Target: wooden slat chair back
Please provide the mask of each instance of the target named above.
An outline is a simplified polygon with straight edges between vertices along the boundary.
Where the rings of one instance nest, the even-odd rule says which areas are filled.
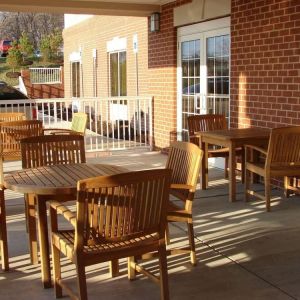
[[[72,222],[75,227],[74,230],[59,230],[57,224],[57,213],[62,213],[69,221],[72,214],[67,208],[56,202],[52,202],[50,211],[52,232],[52,247],[56,296],[62,296],[62,289],[66,285],[61,281],[60,262],[60,251],[76,264],[79,299],[87,299],[87,292],[85,272],[85,267],[91,265],[120,258],[140,256],[149,252],[158,251],[160,263],[160,279],[154,279],[161,285],[161,299],[168,299],[168,285],[165,240],[166,218],[171,171],[166,169],[150,170],[126,173],[109,176],[104,176],[78,181],[77,211],[76,218],[71,218]],[[134,276],[134,272],[140,268],[135,259],[131,258],[128,261],[128,275],[131,280]],[[67,292],[74,297],[70,289],[66,288]],[[147,271],[143,269],[143,273],[147,275]]]
[[[74,113],[73,116],[72,120],[71,129],[72,131],[77,132],[83,135],[84,135],[86,130],[88,117],[86,113]]]
[[[0,122],[17,121],[26,120],[26,117],[24,113],[19,112],[13,113],[15,112],[6,112],[8,113],[3,112],[5,113],[0,113]]]
[[[38,120],[24,120],[22,121],[0,122],[0,137],[1,141],[0,145],[1,177],[1,182],[3,182],[3,161],[14,160],[21,160],[21,153],[20,140],[27,137],[34,136],[38,136],[43,134],[43,126],[42,121]]]
[[[188,119],[188,126],[190,142],[195,143],[193,144],[199,145],[199,139],[195,134],[198,132],[202,132],[209,131],[226,129],[227,127],[226,117],[224,115],[216,114],[207,114],[205,115],[199,115],[189,116]]]
[[[85,163],[86,161],[84,142],[84,137],[79,135],[44,135],[44,136],[22,139],[21,141],[22,163],[22,168],[35,168],[50,165],[66,164],[81,163]],[[36,238],[36,223],[35,216],[36,212],[35,203],[35,198],[30,195],[25,195],[25,211],[29,236],[29,241],[31,260],[33,263],[38,262]],[[55,199],[62,201],[76,200],[69,197],[57,195]]]
[[[194,144],[185,142],[175,142],[171,144],[166,167],[167,168],[172,170],[171,187],[170,194],[182,201],[182,205],[175,204],[171,201],[169,201],[168,210],[168,222],[183,222],[187,223],[189,240],[190,244],[188,248],[182,249],[174,249],[171,254],[185,253],[189,252],[191,259],[191,264],[196,265],[196,259],[192,215],[192,206],[196,189],[202,159],[203,155],[203,151],[199,147]]]
[[[51,165],[63,164],[80,163],[84,163],[86,162],[84,141],[84,137],[79,135],[45,135],[40,137],[21,139],[22,161],[22,168],[34,168],[42,166]]]
[[[285,190],[287,193],[288,185],[288,176],[300,176],[300,126],[294,126],[292,127],[285,127],[272,129],[267,150],[265,149],[249,145],[246,146],[246,165],[245,180],[246,178],[245,195],[247,201],[250,193],[266,201],[266,207],[267,211],[270,211],[270,181],[272,177],[285,177]],[[265,195],[263,196],[251,190],[250,189],[250,173],[255,173],[263,177],[265,181]],[[265,162],[263,163],[253,161],[251,151],[256,151],[265,156]]]

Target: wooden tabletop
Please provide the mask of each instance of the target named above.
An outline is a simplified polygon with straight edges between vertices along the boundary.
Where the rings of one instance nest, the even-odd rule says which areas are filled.
[[[117,173],[128,172],[128,170],[122,167],[112,165],[98,164],[62,164],[60,165],[54,165],[22,170],[9,174],[4,177],[4,187],[11,190],[22,193],[32,193],[42,195],[72,194],[76,193],[77,185],[78,180],[99,176],[108,175],[112,175]]]
[[[240,128],[238,129],[230,129],[218,130],[202,132],[195,133],[198,135],[202,137],[208,137],[220,139],[225,140],[239,140],[253,138],[259,139],[260,138],[264,139],[270,135],[270,129],[256,128]]]

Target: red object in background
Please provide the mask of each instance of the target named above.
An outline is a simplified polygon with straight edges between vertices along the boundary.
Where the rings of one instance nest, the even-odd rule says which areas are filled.
[[[8,40],[1,40],[0,43],[0,54],[3,58],[3,56],[7,56],[8,52],[8,51],[12,46],[12,41]]]

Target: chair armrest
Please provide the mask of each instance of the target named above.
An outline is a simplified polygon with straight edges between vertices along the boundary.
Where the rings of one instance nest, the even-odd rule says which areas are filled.
[[[55,135],[68,134],[81,135],[82,133],[69,129],[55,128],[50,128],[48,129],[44,129],[44,133],[46,131],[48,131],[50,135]]]
[[[248,145],[248,144],[244,146],[246,151],[249,149],[250,150],[255,150],[265,155],[267,155],[267,149],[253,145]]]
[[[76,221],[76,214],[68,209],[66,206],[61,203],[57,201],[51,201],[50,203],[50,207],[55,210],[57,214],[61,214],[66,220],[70,222],[73,226],[75,229]]]
[[[194,187],[190,185],[182,184],[171,184],[170,188],[173,189],[177,190],[175,189],[183,190],[181,189],[188,190],[193,190]]]

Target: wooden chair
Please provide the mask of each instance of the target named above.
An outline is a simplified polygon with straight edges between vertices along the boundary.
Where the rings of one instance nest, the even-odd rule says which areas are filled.
[[[4,190],[2,187],[0,190],[0,249],[1,261],[2,269],[6,271],[10,270],[9,269],[8,250],[7,234],[6,223],[6,216],[5,205]]]
[[[80,135],[45,135],[43,136],[26,138],[21,140],[22,166],[24,168],[35,168],[48,165],[50,165],[84,163],[86,162],[84,141],[84,137]],[[36,212],[34,195],[25,195],[25,211],[29,236],[31,261],[34,263],[38,263],[37,248],[36,223],[35,216]],[[58,197],[56,199],[62,201],[76,200],[63,197]]]
[[[205,115],[198,115],[188,116],[189,141],[199,146],[200,146],[201,141],[195,133],[199,132],[228,129],[226,120],[225,115],[215,114],[207,114]],[[217,148],[209,148],[208,153],[208,157],[221,157],[225,158],[225,178],[228,178],[228,166],[229,152],[229,148]],[[237,149],[240,155],[242,153],[241,149]]]
[[[46,134],[50,134],[54,135],[59,134],[74,134],[85,135],[85,133],[87,125],[88,117],[86,113],[74,113],[72,118],[71,129],[55,128],[44,129],[44,131]]]
[[[167,218],[168,222],[182,222],[187,223],[189,243],[189,247],[178,249],[171,249],[171,254],[188,253],[190,254],[191,263],[196,266],[196,260],[194,234],[192,212],[192,206],[198,178],[203,152],[199,147],[191,143],[183,142],[175,142],[171,144],[166,167],[167,168],[172,170],[171,187],[170,194],[181,201],[180,203],[176,202],[176,204],[170,200],[168,206],[168,211]]]
[[[3,112],[5,113],[0,113],[0,122],[17,121],[26,120],[26,117],[24,113],[18,112]]]
[[[246,159],[245,170],[245,200],[248,200],[249,195],[253,195],[265,201],[266,203],[266,210],[270,212],[270,195],[271,177],[285,177],[285,189],[287,189],[287,176],[295,176],[300,175],[300,126],[296,126],[294,127],[287,127],[272,129],[269,141],[268,148],[266,149],[251,145],[245,145],[245,152]],[[265,191],[264,195],[257,193],[250,189],[250,177],[251,173],[254,173],[264,177],[264,181]],[[258,154],[265,156],[265,162],[254,161],[253,156],[253,152],[258,152]]]
[[[21,160],[21,155],[20,140],[27,137],[34,136],[38,136],[43,134],[43,130],[42,121],[38,120],[24,120],[22,121],[0,122],[0,136],[1,140],[0,149],[0,176],[1,184],[3,181],[3,162],[13,160]]]
[[[165,238],[167,205],[169,190],[171,171],[167,169],[160,169],[126,173],[109,176],[102,176],[79,181],[77,199],[77,214],[75,215],[59,202],[51,202],[50,209],[52,236],[52,249],[54,272],[54,281],[56,297],[62,297],[62,287],[74,299],[87,300],[87,291],[85,270],[86,266],[127,257],[128,261],[128,278],[133,280],[136,271],[141,272],[160,284],[161,290],[161,299],[169,299]],[[66,256],[76,265],[79,296],[75,297],[74,292],[61,280],[60,253]],[[153,251],[158,251],[159,257],[160,277],[158,278],[137,264],[134,258]],[[57,214],[61,214],[74,225],[74,230],[58,230]]]

